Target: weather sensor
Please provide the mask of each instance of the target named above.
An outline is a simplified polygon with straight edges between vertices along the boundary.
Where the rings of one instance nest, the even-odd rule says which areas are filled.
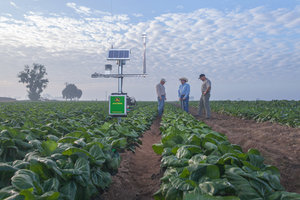
[[[123,66],[127,63],[125,62],[130,60],[130,53],[131,53],[129,49],[113,49],[113,48],[108,51],[107,58],[108,61],[117,61],[118,69],[118,73],[116,74],[111,74],[112,69],[112,65],[110,64],[106,64],[105,67],[105,72],[104,74],[96,73],[96,72],[90,76],[93,78],[118,78],[118,93],[112,93],[109,99],[110,100],[109,113],[109,114],[113,116],[118,116],[118,117],[127,115],[126,108],[124,111],[124,104],[126,107],[126,98],[124,99],[124,95],[126,96],[126,93],[123,93],[123,78],[126,77],[146,77],[146,35],[145,33],[142,35],[143,41],[144,50],[143,55],[143,73],[141,74],[124,74],[123,71]]]

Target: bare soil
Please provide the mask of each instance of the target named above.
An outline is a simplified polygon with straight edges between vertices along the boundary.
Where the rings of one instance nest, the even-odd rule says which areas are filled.
[[[280,169],[281,177],[281,184],[285,187],[287,191],[300,193],[300,129],[292,128],[287,126],[269,122],[258,123],[253,120],[246,120],[235,117],[217,113],[212,113],[212,118],[209,120],[197,117],[196,118],[203,121],[213,129],[218,132],[223,133],[227,136],[230,142],[241,146],[245,152],[250,148],[256,148],[261,152],[265,159],[265,163],[273,165]],[[191,109],[191,114],[196,115],[197,113],[197,109]]]
[[[160,183],[160,178],[162,177],[162,173],[160,168],[160,164],[161,157],[155,153],[152,149],[152,144],[160,142],[161,138],[159,127],[160,125],[160,119],[156,119],[153,123],[150,130],[146,131],[141,139],[143,144],[138,148],[137,148],[135,153],[128,151],[121,154],[122,159],[120,168],[117,174],[113,177],[113,181],[108,191],[101,195],[101,199],[108,200],[148,200],[153,199],[152,195],[159,189]]]

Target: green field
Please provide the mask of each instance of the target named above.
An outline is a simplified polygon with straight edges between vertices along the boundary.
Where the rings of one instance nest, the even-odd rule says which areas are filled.
[[[279,170],[273,166],[264,164],[264,159],[258,150],[249,148],[248,152],[243,152],[241,146],[231,144],[225,135],[212,130],[204,123],[197,120],[191,115],[178,109],[174,106],[168,105],[162,120],[161,125],[162,139],[160,144],[154,144],[153,149],[157,154],[162,155],[161,166],[165,170],[160,189],[154,196],[156,200],[171,200],[175,199],[180,200],[241,200],[264,199],[269,200],[300,199],[300,194],[285,192],[285,189],[281,186]]]
[[[138,102],[137,106],[133,107],[126,118],[119,122],[107,114],[108,104],[104,102],[15,102],[13,103],[0,103],[0,199],[33,200],[86,200],[95,198],[111,186],[112,178],[118,171],[121,159],[119,153],[128,150],[134,152],[137,145],[141,144],[140,138],[145,131],[149,129],[157,114],[157,104],[153,102]],[[191,115],[184,112],[173,105],[167,104],[160,126],[162,136],[161,143],[152,145],[154,152],[162,156],[161,167],[164,174],[161,180],[160,190],[154,195],[156,200],[194,200],[198,199],[219,200],[246,200],[251,199],[284,200],[300,199],[300,195],[286,192],[280,182],[279,170],[275,167],[264,163],[264,159],[258,150],[252,148],[247,152],[243,152],[240,146],[231,144],[225,135],[214,131],[204,123],[197,120]],[[267,102],[226,102],[212,102],[214,111],[223,107],[246,111],[253,107],[262,109]],[[299,109],[297,102],[273,101],[269,107],[273,105],[275,110],[283,110],[288,113],[288,119],[295,121],[295,109],[283,109],[283,105]]]
[[[300,127],[300,101],[275,100],[271,101],[211,101],[211,107],[212,111],[231,115],[239,117],[246,119],[252,119],[257,121],[262,122],[266,121],[275,122],[293,127]],[[191,106],[198,107],[198,102],[191,102]]]
[[[134,151],[135,147],[139,142],[140,135],[149,128],[156,114],[155,104],[147,103],[140,103],[120,124],[114,119],[108,116],[106,103],[92,102],[31,102],[21,103],[0,103],[0,111],[0,199],[89,199],[108,187],[111,182],[111,176],[117,172],[120,162],[119,152],[126,149]]]

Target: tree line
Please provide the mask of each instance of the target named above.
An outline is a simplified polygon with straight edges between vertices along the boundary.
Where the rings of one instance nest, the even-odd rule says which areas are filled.
[[[31,68],[29,65],[25,65],[24,70],[20,72],[19,71],[18,78],[20,79],[19,82],[25,84],[27,89],[28,94],[28,98],[33,101],[37,101],[41,100],[41,94],[47,86],[49,82],[48,78],[46,78],[47,72],[46,73],[46,68],[44,65],[40,64],[33,63],[33,65]],[[66,85],[62,92],[62,94],[63,98],[67,100],[80,99],[82,95],[82,90],[78,89],[76,85],[71,83],[67,83],[64,85]]]

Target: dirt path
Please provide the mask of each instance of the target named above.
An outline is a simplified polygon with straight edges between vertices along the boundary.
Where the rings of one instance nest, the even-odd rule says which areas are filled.
[[[257,123],[253,120],[244,120],[239,118],[221,114],[213,113],[210,120],[201,119],[215,131],[226,134],[230,142],[240,145],[245,152],[250,148],[255,148],[259,150],[265,158],[265,163],[273,165],[280,169],[281,176],[281,184],[290,192],[295,192],[300,193],[300,129],[291,128],[286,126],[268,122],[261,123]],[[193,115],[198,114],[196,109],[190,111]]]
[[[105,200],[148,200],[153,199],[152,194],[156,192],[159,188],[160,184],[160,179],[162,175],[160,168],[160,161],[161,157],[155,154],[152,148],[152,144],[159,143],[161,139],[159,127],[160,120],[156,119],[152,125],[150,130],[145,132],[143,138],[141,138],[142,142],[143,142],[139,149],[138,147],[135,153],[129,152],[129,151],[121,154],[122,158],[121,167],[120,165],[119,172],[113,177],[113,181],[110,187],[108,192],[104,193],[101,198]]]

